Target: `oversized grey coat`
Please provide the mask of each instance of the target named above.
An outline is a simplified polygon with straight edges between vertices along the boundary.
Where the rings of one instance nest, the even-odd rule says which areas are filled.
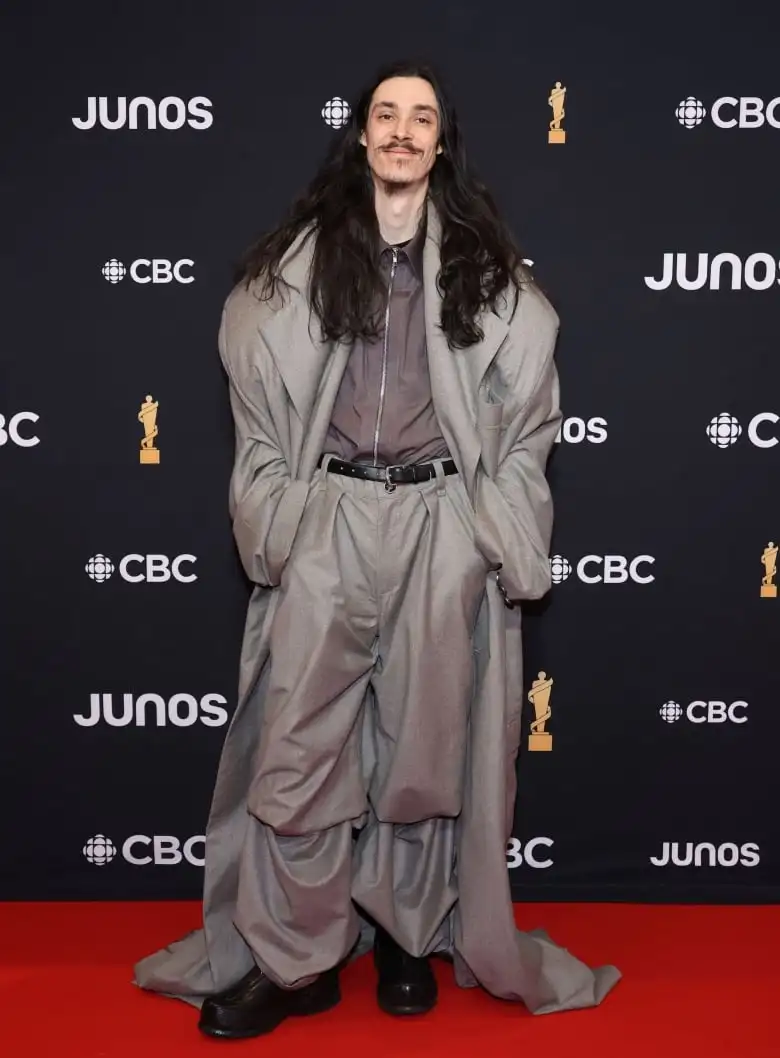
[[[300,236],[285,255],[281,270],[291,288],[271,303],[261,303],[252,291],[237,287],[227,299],[220,331],[220,354],[229,377],[237,448],[229,502],[236,542],[245,571],[255,585],[248,608],[239,673],[239,699],[222,752],[207,829],[202,927],[137,963],[135,984],[200,1005],[203,996],[229,987],[253,965],[252,955],[233,924],[239,857],[248,822],[246,799],[253,773],[253,750],[258,744],[269,655],[268,644],[280,577],[294,540],[327,431],[331,410],[349,353],[349,344],[322,342],[306,296],[313,241]],[[426,337],[433,399],[442,433],[458,466],[475,512],[477,545],[499,575],[504,592],[512,600],[538,599],[551,587],[548,554],[554,512],[544,469],[561,419],[554,351],[560,321],[550,304],[532,282],[523,287],[514,317],[512,300],[482,319],[484,340],[469,349],[450,351],[439,325],[438,271],[441,224],[430,203],[423,259]],[[480,985],[497,997],[519,1001],[536,1014],[597,1005],[620,977],[611,965],[592,970],[542,932],[524,933],[515,928],[506,859],[516,792],[515,762],[519,746],[523,700],[521,609],[507,609],[495,576],[490,575],[474,636],[475,679],[468,738],[463,810],[455,824],[458,898],[445,929],[458,983],[464,987]]]

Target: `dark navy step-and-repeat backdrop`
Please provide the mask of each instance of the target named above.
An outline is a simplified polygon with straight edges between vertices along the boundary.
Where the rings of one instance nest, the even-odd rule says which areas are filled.
[[[249,588],[236,558],[227,508],[233,432],[215,338],[235,259],[256,234],[272,225],[307,181],[378,63],[400,56],[426,56],[439,67],[454,96],[474,167],[491,187],[563,322],[558,354],[565,418],[550,466],[557,511],[550,595],[526,614],[526,723],[519,762],[519,793],[507,867],[517,899],[772,901],[779,897],[780,604],[775,570],[780,527],[780,358],[778,342],[780,75],[775,55],[779,16],[709,5],[596,13],[572,2],[553,5],[399,0],[387,9],[341,0],[284,4],[11,4],[2,26],[3,330],[0,383],[1,789],[0,899],[198,897],[204,830],[218,755],[235,701],[240,640]]]

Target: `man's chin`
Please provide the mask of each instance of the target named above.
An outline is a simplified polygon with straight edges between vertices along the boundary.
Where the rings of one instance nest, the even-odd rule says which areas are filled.
[[[393,170],[384,171],[377,173],[382,182],[389,186],[396,187],[410,186],[418,182],[422,178],[418,175],[392,169]]]

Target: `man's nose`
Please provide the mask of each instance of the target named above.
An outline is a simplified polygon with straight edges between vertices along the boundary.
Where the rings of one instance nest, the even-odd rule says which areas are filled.
[[[396,130],[398,139],[401,141],[411,142],[413,138],[412,131],[411,119],[405,118],[400,118],[399,123]]]

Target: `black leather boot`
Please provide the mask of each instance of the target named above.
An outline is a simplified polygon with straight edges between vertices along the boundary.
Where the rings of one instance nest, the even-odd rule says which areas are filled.
[[[428,959],[411,956],[401,948],[387,932],[377,926],[374,944],[374,960],[378,975],[377,998],[379,1007],[386,1013],[397,1016],[427,1013],[435,1006],[438,994],[436,981]]]
[[[249,1038],[269,1033],[290,1016],[305,1016],[323,1012],[335,1006],[341,999],[337,968],[321,974],[313,983],[298,989],[282,989],[255,967],[243,978],[229,989],[204,999],[198,1027],[203,1034],[213,1037],[231,1039]]]

